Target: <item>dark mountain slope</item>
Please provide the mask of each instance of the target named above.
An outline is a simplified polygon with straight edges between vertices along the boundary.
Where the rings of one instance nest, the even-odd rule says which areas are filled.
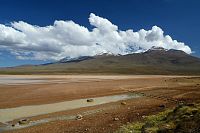
[[[55,63],[45,65],[29,66],[23,66],[11,68],[0,69],[0,73],[7,74],[94,74],[133,74],[183,74],[196,75],[200,75],[200,59],[187,54],[182,51],[176,50],[169,50],[167,51],[163,49],[155,50],[156,49],[151,49],[143,53],[138,53],[126,55],[117,55],[119,56],[112,55],[105,55],[107,54],[90,57],[77,58],[78,60],[67,61],[63,62],[64,61],[59,61]]]

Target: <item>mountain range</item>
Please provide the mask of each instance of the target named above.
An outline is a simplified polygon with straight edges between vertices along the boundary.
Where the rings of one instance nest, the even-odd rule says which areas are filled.
[[[173,49],[167,50],[163,48],[159,47],[154,47],[144,52],[140,53],[136,53],[124,55],[117,55],[104,53],[99,55],[91,56],[82,56],[75,58],[66,57],[58,61],[46,64],[36,65],[27,65],[15,67],[5,68],[1,68],[0,71],[1,74],[155,74],[190,75],[200,75],[200,58],[189,55],[182,51]]]

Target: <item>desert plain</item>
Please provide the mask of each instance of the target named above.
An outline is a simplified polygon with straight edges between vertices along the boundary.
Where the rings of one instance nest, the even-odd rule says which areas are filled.
[[[85,132],[90,133],[113,133],[123,125],[132,122],[141,120],[146,116],[151,115],[166,109],[174,107],[180,103],[200,103],[200,76],[152,75],[0,75],[0,132],[25,133],[81,133]],[[27,121],[27,123],[19,124],[22,119]],[[81,116],[81,118],[77,120],[77,116]],[[88,99],[92,99],[92,101],[87,101]],[[133,97],[128,96],[133,94]],[[35,114],[31,112],[38,112]]]

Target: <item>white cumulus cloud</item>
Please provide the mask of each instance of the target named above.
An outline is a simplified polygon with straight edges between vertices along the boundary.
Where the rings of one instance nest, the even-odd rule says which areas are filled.
[[[120,30],[116,25],[112,24],[109,20],[95,15],[96,14],[90,13],[89,19],[90,25],[94,27],[91,31],[86,27],[79,25],[72,21],[68,21],[56,20],[53,25],[42,27],[36,25],[32,25],[22,21],[14,22],[9,26],[0,23],[0,49],[9,51],[19,59],[46,60],[58,60],[65,57],[90,56],[97,54],[102,53],[110,52],[114,54],[127,54],[144,51],[154,46],[162,47],[166,49],[173,49],[182,50],[188,54],[192,53],[190,47],[183,43],[172,39],[169,35],[165,35],[163,30],[157,26],[153,26],[151,30],[146,30],[142,29],[138,31],[134,31],[131,29],[124,31]]]

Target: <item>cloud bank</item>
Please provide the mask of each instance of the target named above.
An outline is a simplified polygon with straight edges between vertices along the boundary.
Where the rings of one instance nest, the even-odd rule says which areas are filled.
[[[19,59],[46,60],[58,60],[65,57],[92,56],[101,53],[105,53],[110,52],[114,54],[127,54],[145,51],[154,46],[162,47],[166,49],[173,49],[182,50],[188,54],[192,53],[190,47],[183,43],[172,39],[169,35],[165,35],[163,30],[157,26],[153,26],[151,30],[146,30],[142,29],[136,32],[131,29],[125,31],[119,30],[117,26],[113,24],[108,20],[91,13],[89,17],[89,22],[93,29],[91,30],[72,21],[68,21],[56,20],[53,25],[42,27],[36,25],[32,25],[22,21],[17,22],[13,22],[10,26],[0,24],[0,49],[8,51]]]

